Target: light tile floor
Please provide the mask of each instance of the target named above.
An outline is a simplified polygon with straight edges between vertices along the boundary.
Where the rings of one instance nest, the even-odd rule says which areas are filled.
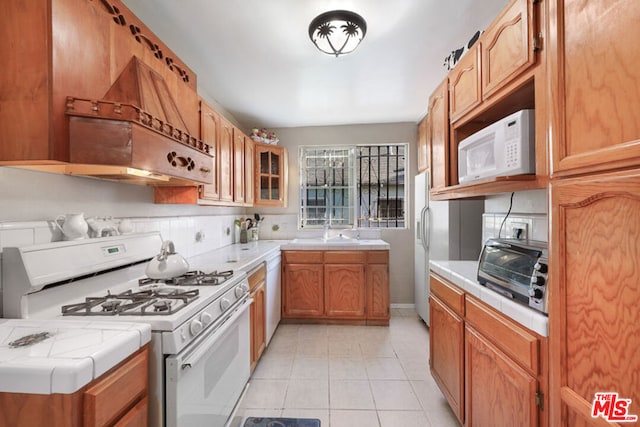
[[[389,327],[326,325],[280,325],[255,370],[238,412],[242,416],[319,418],[323,427],[455,427],[460,426],[430,374],[428,366],[428,329],[412,309],[393,309]]]

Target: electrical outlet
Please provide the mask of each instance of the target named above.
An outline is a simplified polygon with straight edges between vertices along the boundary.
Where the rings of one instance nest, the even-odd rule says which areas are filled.
[[[509,234],[511,238],[524,239],[528,239],[528,224],[523,222],[510,222],[508,230],[508,234]]]

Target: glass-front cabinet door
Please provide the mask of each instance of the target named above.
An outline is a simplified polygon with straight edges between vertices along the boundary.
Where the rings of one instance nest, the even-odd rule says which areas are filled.
[[[286,151],[284,147],[258,143],[257,142],[255,147],[256,165],[256,183],[255,206],[286,206],[287,201],[286,192],[287,183],[286,156]]]

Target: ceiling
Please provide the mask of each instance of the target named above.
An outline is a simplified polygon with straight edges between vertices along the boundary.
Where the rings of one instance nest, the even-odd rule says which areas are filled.
[[[222,106],[246,127],[289,127],[417,121],[425,114],[429,95],[445,76],[444,58],[455,49],[464,46],[477,30],[484,30],[506,4],[506,0],[242,0],[124,0],[125,4],[171,48],[197,74],[199,91]],[[352,53],[338,58],[320,52],[308,38],[308,25],[318,14],[335,9],[351,10],[361,15],[367,22],[367,34],[358,48]]]

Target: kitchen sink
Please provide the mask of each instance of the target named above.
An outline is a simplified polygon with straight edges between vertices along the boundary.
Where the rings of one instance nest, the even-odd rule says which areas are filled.
[[[297,244],[308,244],[312,245],[325,244],[359,244],[359,240],[340,235],[325,239],[320,237],[314,238],[297,238],[292,240],[291,242]]]

